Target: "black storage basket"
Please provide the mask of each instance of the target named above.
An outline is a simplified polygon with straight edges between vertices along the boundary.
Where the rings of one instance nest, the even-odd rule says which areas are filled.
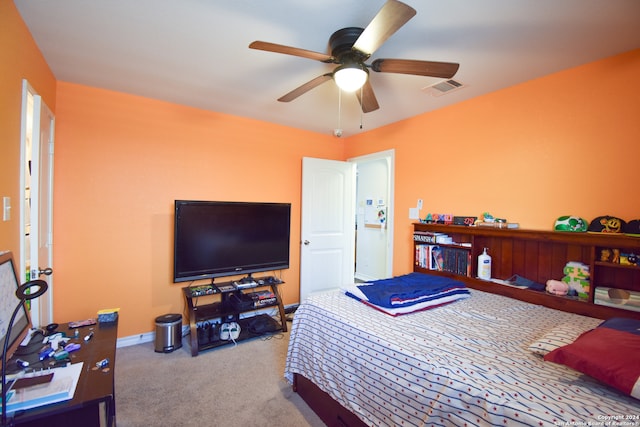
[[[229,296],[229,303],[232,308],[239,311],[244,310],[250,309],[254,307],[254,303],[253,299],[249,296],[241,292],[235,292]]]

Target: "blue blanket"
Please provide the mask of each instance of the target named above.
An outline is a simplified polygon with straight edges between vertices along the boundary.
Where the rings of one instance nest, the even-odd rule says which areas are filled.
[[[441,276],[431,275],[419,273],[411,273],[406,275],[376,281],[357,287],[367,298],[370,303],[383,307],[392,308],[405,307],[418,303],[449,295],[462,294],[470,294],[463,282]]]
[[[640,321],[635,319],[621,318],[611,318],[599,324],[599,327],[608,327],[608,328],[630,333],[637,335],[640,335]]]

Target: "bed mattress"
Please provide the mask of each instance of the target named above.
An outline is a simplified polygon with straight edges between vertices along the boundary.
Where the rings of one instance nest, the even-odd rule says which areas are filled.
[[[337,291],[311,295],[300,305],[294,317],[284,375],[291,383],[294,373],[301,374],[370,426],[480,426],[515,425],[532,426],[593,424],[600,425],[610,417],[640,414],[640,402],[566,367],[547,362],[527,349],[531,343],[558,325],[569,324],[588,330],[598,325],[600,320],[559,311],[471,289],[471,297],[434,309],[393,318]]]

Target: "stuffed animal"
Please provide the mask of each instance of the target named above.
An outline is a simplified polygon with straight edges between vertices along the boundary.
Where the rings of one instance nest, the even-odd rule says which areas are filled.
[[[562,281],[568,285],[569,289],[577,293],[578,297],[584,299],[588,298],[590,288],[590,284],[589,280],[590,276],[589,270],[589,266],[580,262],[570,261],[565,266],[563,270],[564,275]]]
[[[495,222],[495,218],[490,213],[486,212],[484,212],[483,215],[483,221],[488,223],[492,223]]]
[[[552,279],[548,279],[546,283],[546,292],[556,295],[566,295],[569,290],[569,286],[565,282]]]

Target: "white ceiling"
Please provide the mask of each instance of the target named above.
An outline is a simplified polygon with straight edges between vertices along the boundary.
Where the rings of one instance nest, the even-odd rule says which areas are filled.
[[[380,106],[379,110],[362,115],[354,94],[344,94],[339,122],[338,90],[331,80],[289,103],[278,102],[277,98],[315,77],[331,71],[335,66],[299,57],[249,49],[249,42],[260,40],[326,53],[329,36],[338,29],[350,26],[365,27],[384,4],[384,0],[230,0],[13,0],[57,79],[280,124],[327,134],[339,127],[349,136],[532,79],[640,47],[640,0],[403,0],[417,10],[417,15],[385,42],[370,58],[393,58],[456,62],[461,66],[454,79],[468,87],[435,98],[422,89],[443,80],[424,77],[370,72],[370,78]]]

